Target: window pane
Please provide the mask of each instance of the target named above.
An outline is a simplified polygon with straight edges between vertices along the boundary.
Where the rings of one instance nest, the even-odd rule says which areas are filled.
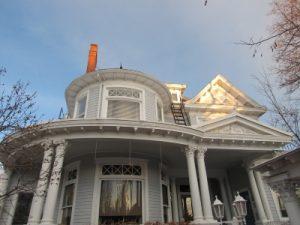
[[[61,224],[64,225],[70,225],[72,212],[72,207],[67,207],[69,208],[64,208],[63,211],[62,216],[62,220]]]
[[[166,185],[162,185],[162,189],[163,201],[163,205],[168,205],[168,193],[167,186]]]
[[[174,93],[172,95],[172,101],[177,102],[178,100],[178,95]]]
[[[157,115],[158,119],[157,117],[158,121],[162,121],[162,106],[161,108],[160,104],[157,103]]]
[[[123,100],[108,100],[108,104],[107,115],[108,118],[130,119],[135,120],[140,120],[140,106],[139,102],[135,102]]]
[[[73,184],[69,184],[71,185],[67,185],[65,188],[65,190],[63,202],[63,207],[68,206],[72,206],[73,202],[74,191],[75,185]]]
[[[83,118],[85,114],[86,104],[87,96],[85,96],[81,98],[78,102],[78,104],[77,117],[82,118]]]
[[[134,217],[140,217],[141,219],[142,213],[142,186],[141,181],[127,180],[103,180],[101,186],[100,211],[99,213],[100,217],[125,217],[129,216]]]
[[[27,224],[30,210],[32,200],[33,196],[33,193],[19,193],[16,209],[14,216],[13,223],[13,225],[20,225]]]
[[[68,172],[68,178],[67,176],[68,181],[73,180],[77,178],[77,169],[75,169]]]

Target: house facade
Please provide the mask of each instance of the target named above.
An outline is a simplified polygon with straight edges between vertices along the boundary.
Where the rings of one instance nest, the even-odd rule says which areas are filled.
[[[291,135],[261,122],[259,119],[267,110],[234,86],[221,75],[217,76],[192,99],[184,98],[185,84],[165,84],[142,72],[124,69],[105,69],[95,70],[91,68],[87,73],[76,79],[67,87],[65,95],[69,116],[46,124],[41,133],[27,146],[34,147],[41,154],[39,171],[30,172],[23,180],[32,180],[32,191],[24,190],[1,201],[1,224],[62,225],[90,225],[123,223],[142,224],[151,221],[158,221],[163,223],[184,221],[196,224],[218,224],[212,209],[212,204],[216,195],[225,204],[225,220],[231,221],[234,215],[231,205],[237,192],[247,200],[248,213],[246,219],[248,225],[260,224],[283,223],[282,217],[276,207],[276,199],[261,173],[253,170],[254,166],[274,156],[274,151],[290,141]],[[7,168],[2,176],[0,192],[4,193],[14,188],[18,180],[17,174]]]

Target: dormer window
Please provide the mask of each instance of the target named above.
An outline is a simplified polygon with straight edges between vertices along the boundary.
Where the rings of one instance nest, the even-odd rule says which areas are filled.
[[[106,117],[108,118],[123,119],[136,120],[140,120],[142,115],[141,116],[142,100],[142,91],[136,89],[124,87],[108,87],[107,90],[107,106]]]
[[[85,117],[86,109],[87,95],[83,95],[85,96],[81,96],[77,102],[77,108],[76,117],[79,118],[83,118]]]

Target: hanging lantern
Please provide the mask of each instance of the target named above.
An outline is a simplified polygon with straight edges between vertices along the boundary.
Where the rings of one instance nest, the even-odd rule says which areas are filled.
[[[241,196],[240,197],[239,192],[237,192],[237,196],[236,194],[235,199],[232,205],[234,210],[234,213],[236,217],[243,220],[246,217],[247,213],[247,204],[246,206],[247,201]]]
[[[222,224],[222,220],[224,217],[224,204],[219,200],[217,196],[215,196],[215,201],[213,203],[213,210],[215,215],[217,219],[221,221],[221,225]]]

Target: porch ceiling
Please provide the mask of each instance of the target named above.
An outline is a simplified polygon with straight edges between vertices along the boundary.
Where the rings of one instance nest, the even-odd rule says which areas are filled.
[[[106,157],[143,158],[143,159],[161,161],[169,168],[174,169],[186,169],[186,162],[185,155],[183,151],[183,145],[168,143],[162,143],[150,141],[127,140],[117,139],[89,139],[91,140],[84,139],[80,140],[73,140],[70,142],[70,146],[65,159],[77,157],[88,154],[92,154],[96,158]],[[255,158],[263,154],[265,154],[269,151],[242,150],[220,149],[208,149],[206,156],[206,164],[209,169],[221,169],[228,168],[235,165],[242,164],[244,160]]]

